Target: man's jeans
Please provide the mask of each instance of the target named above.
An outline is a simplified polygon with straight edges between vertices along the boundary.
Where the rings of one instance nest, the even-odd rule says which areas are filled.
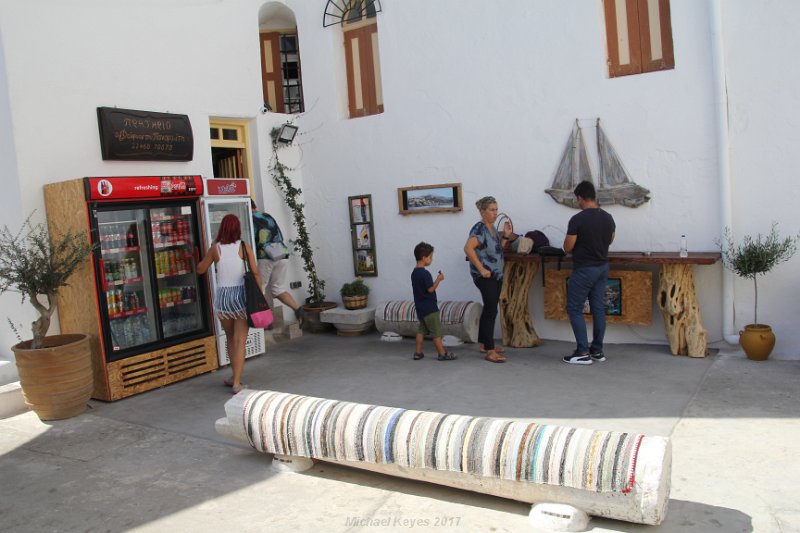
[[[591,345],[592,351],[602,351],[606,324],[606,320],[604,299],[608,277],[609,268],[607,264],[600,266],[582,267],[572,271],[568,281],[567,311],[577,344],[577,352],[583,354],[589,353],[589,349],[585,319],[583,314],[584,304],[588,296],[593,322],[593,339]]]

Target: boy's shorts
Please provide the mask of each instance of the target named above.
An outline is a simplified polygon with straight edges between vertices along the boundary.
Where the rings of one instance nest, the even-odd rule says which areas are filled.
[[[418,333],[425,335],[429,335],[434,338],[442,336],[442,330],[440,316],[440,310],[427,315],[420,320],[419,319]]]

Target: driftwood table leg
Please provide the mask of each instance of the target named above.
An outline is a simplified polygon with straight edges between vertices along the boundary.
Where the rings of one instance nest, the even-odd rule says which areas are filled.
[[[707,332],[703,325],[696,295],[691,264],[665,264],[661,266],[659,285],[658,303],[664,317],[666,333],[670,344],[670,348],[673,355],[688,355],[692,357],[703,357],[707,355]]]
[[[528,293],[539,268],[538,263],[531,262],[519,263],[506,262],[505,266],[503,287],[501,292],[499,305],[503,339],[503,345],[518,348],[540,346],[541,340],[535,331],[528,306]]]

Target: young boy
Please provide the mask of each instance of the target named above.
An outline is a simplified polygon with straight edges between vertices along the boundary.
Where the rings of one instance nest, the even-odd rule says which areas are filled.
[[[427,243],[421,242],[414,248],[414,254],[416,261],[416,266],[411,275],[412,286],[416,310],[419,321],[418,331],[416,337],[416,350],[412,359],[418,360],[423,358],[422,347],[425,334],[430,334],[438,354],[438,361],[453,360],[457,358],[455,354],[446,350],[442,343],[440,314],[437,303],[436,289],[444,278],[440,270],[435,281],[425,267],[429,266],[432,262],[434,247]]]

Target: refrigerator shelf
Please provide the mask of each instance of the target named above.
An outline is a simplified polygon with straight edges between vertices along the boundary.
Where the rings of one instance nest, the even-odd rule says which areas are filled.
[[[182,305],[190,304],[195,302],[195,300],[191,299],[183,299],[185,300],[180,300],[176,302],[161,302],[160,305],[161,308],[164,309],[177,306]]]
[[[154,222],[171,221],[185,219],[191,216],[186,214],[172,215],[162,215],[152,214],[150,219]]]
[[[140,250],[140,246],[130,246],[132,247],[110,248],[105,248],[101,250],[103,256],[109,255],[124,254],[135,252],[137,252]]]
[[[156,275],[157,279],[169,278],[174,277],[181,276],[194,273],[193,272],[193,270],[181,270],[174,273],[164,274],[158,274]]]
[[[142,277],[138,277],[134,278],[130,278],[119,280],[111,281],[107,281],[105,285],[112,286],[122,286],[137,283],[143,282],[144,278]]]
[[[189,244],[185,241],[175,241],[171,242],[155,242],[153,245],[154,249],[158,250],[167,248],[176,247],[185,247]]]
[[[114,314],[110,314],[109,317],[110,320],[114,320],[131,316],[145,314],[148,312],[148,308],[144,307],[139,308],[130,310]]]

